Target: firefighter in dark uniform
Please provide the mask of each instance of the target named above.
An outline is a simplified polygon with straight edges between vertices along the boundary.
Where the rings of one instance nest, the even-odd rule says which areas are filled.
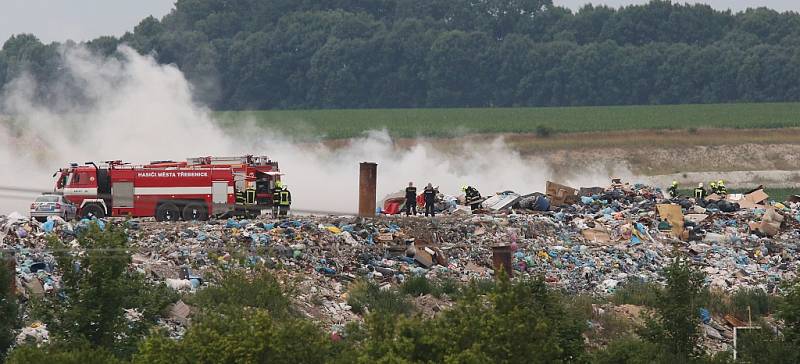
[[[282,185],[282,189],[279,193],[279,216],[287,216],[290,209],[291,201],[291,194],[288,189],[286,185]]]
[[[412,215],[413,210],[413,215],[417,215],[417,204],[416,200],[417,196],[417,189],[413,186],[413,182],[409,182],[408,186],[405,190],[405,207],[407,216]]]
[[[699,183],[697,188],[694,191],[694,196],[696,203],[701,204],[699,203],[704,202],[704,201],[708,194],[704,187],[702,182],[700,183]]]
[[[478,190],[471,186],[467,186],[462,186],[462,190],[465,194],[465,198],[466,204],[470,205],[471,209],[473,212],[481,208],[481,204],[480,202],[481,196]]]
[[[280,194],[283,186],[281,181],[276,181],[272,190],[272,207],[273,217],[277,217],[279,214],[280,198]]]
[[[425,188],[423,193],[425,205],[425,216],[435,217],[435,202],[438,191],[433,187],[431,183],[429,183]]]
[[[677,181],[673,181],[671,185],[668,189],[668,192],[671,197],[674,198],[678,196],[678,183]]]

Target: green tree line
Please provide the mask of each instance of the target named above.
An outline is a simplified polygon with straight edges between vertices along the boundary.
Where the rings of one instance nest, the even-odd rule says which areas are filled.
[[[604,105],[800,101],[800,14],[760,8],[741,12],[719,11],[705,5],[688,5],[661,0],[619,8],[588,5],[576,11],[552,5],[552,0],[178,0],[173,10],[160,20],[149,16],[122,37],[105,36],[86,42],[87,47],[103,55],[113,55],[120,44],[127,44],[143,54],[152,54],[160,63],[177,65],[193,83],[198,99],[220,109],[379,108]],[[52,83],[65,77],[59,73],[60,44],[42,44],[34,35],[24,34],[7,39],[0,54],[0,86],[27,70],[41,83],[36,96],[47,99]]]

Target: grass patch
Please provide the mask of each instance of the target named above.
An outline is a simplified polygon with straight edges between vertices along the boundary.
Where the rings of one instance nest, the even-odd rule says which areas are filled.
[[[761,317],[770,315],[775,312],[779,302],[779,297],[770,295],[760,289],[751,288],[747,289],[740,289],[731,295],[726,293],[714,290],[706,290],[703,294],[702,300],[705,307],[714,314],[721,315],[731,314],[741,320],[746,321],[750,318],[755,322]]]
[[[646,282],[636,279],[630,279],[615,290],[611,297],[611,301],[617,305],[624,304],[628,304],[651,307],[655,307],[658,300],[657,292],[658,292],[663,288],[656,283]]]
[[[761,289],[741,289],[736,291],[732,297],[733,314],[742,319],[746,319],[748,316],[748,306],[750,309],[750,314],[754,317],[766,316],[773,313],[777,307],[777,297],[771,296]]]
[[[459,282],[451,278],[448,278],[433,282],[422,276],[413,276],[407,278],[399,288],[401,293],[412,296],[420,296],[430,294],[437,298],[440,298],[446,295],[447,297],[454,298],[458,297],[461,291],[461,286]]]
[[[401,293],[413,296],[420,296],[432,293],[434,290],[433,286],[426,277],[422,276],[416,276],[412,275],[411,277],[407,278],[400,287],[400,291]]]
[[[360,279],[353,282],[350,286],[348,294],[347,304],[352,307],[352,311],[359,314],[363,314],[368,311],[373,312],[391,314],[411,314],[413,306],[402,293],[394,289],[382,289],[374,282]]]
[[[771,128],[800,127],[800,103],[739,103],[735,104],[667,105],[589,107],[495,108],[403,109],[287,110],[249,111],[222,111],[214,114],[223,126],[233,128],[246,122],[252,122],[261,127],[297,136],[320,136],[330,138],[347,138],[361,136],[365,130],[386,130],[394,137],[418,137],[422,136],[443,137],[474,133],[561,133],[656,129],[666,130],[713,128]]]

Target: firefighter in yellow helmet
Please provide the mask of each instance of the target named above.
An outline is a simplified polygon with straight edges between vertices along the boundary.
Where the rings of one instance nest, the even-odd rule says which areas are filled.
[[[669,194],[672,198],[674,198],[678,196],[678,182],[676,181],[672,181],[672,183],[670,187],[667,190]]]
[[[271,192],[272,194],[272,207],[273,217],[277,217],[280,211],[279,207],[280,203],[280,193],[283,189],[283,185],[281,181],[277,181],[274,183],[274,187]]]
[[[728,193],[728,191],[724,184],[724,182],[723,180],[719,180],[717,183],[717,193],[723,196],[727,195]]]
[[[717,185],[716,182],[713,181],[709,183],[710,189],[710,193],[718,193]]]
[[[282,188],[279,194],[279,216],[287,216],[290,209],[291,201],[291,194],[288,189],[288,186],[282,184]]]

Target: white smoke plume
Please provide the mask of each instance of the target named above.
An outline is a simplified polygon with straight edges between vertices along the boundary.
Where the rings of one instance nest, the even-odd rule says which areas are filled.
[[[100,161],[121,159],[128,162],[143,163],[153,160],[180,160],[188,157],[212,155],[268,155],[279,162],[285,181],[293,193],[294,207],[302,209],[349,212],[357,210],[358,180],[358,163],[364,161],[378,162],[378,198],[400,190],[411,180],[421,187],[430,182],[445,193],[458,194],[461,183],[477,186],[484,194],[512,189],[524,193],[543,190],[545,180],[554,175],[566,175],[550,169],[544,160],[533,158],[524,158],[510,149],[499,139],[493,142],[463,145],[457,153],[441,151],[429,142],[422,141],[409,149],[396,147],[386,131],[367,131],[363,137],[350,140],[345,147],[331,148],[322,143],[296,142],[248,123],[235,130],[218,129],[209,108],[193,103],[191,86],[175,66],[158,64],[152,57],[142,55],[122,45],[119,58],[101,58],[80,47],[63,48],[63,71],[78,85],[88,101],[79,105],[45,105],[34,101],[35,80],[24,75],[7,85],[0,97],[0,103],[7,114],[0,126],[0,186],[21,186],[34,189],[52,190],[52,172],[72,162]],[[609,174],[599,170],[573,174],[571,179],[561,181],[591,185],[607,183]],[[0,214],[15,210],[24,212],[30,201],[0,197]],[[614,173],[626,175],[624,170]]]

